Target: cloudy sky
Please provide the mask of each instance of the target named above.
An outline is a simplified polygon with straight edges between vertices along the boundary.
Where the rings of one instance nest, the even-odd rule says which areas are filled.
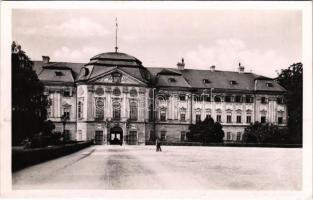
[[[302,61],[302,36],[301,11],[294,11],[246,10],[242,11],[202,10],[91,10],[14,10],[12,17],[12,34],[13,40],[17,41],[33,60],[41,60],[41,55],[49,55],[52,61],[77,62],[87,63],[92,56],[100,53],[114,51],[115,41],[115,17],[118,17],[118,43],[119,51],[135,56],[147,67],[176,67],[176,63],[184,56],[186,68],[207,69],[214,64],[218,70],[227,70],[232,71],[237,70],[239,61],[245,66],[245,70],[275,78],[277,72],[293,63]]]

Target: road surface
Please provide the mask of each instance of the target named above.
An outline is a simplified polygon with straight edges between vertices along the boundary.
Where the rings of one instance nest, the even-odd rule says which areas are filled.
[[[17,172],[13,173],[13,189],[102,189],[106,190],[127,189],[175,189],[190,190],[197,189],[214,190],[218,189],[233,190],[300,190],[302,181],[301,177],[302,171],[302,149],[294,148],[247,148],[225,147],[184,147],[162,146],[163,152],[155,152],[155,146],[91,146],[76,153],[26,168]]]

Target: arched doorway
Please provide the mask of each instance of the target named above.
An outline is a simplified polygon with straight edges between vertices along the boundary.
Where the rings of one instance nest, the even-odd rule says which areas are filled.
[[[113,145],[122,145],[123,141],[123,131],[121,127],[114,127],[110,129],[110,144]]]

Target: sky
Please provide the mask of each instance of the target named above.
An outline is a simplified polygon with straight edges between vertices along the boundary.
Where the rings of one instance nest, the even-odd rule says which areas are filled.
[[[176,64],[184,57],[185,63],[185,68],[198,69],[209,69],[211,65],[216,65],[216,70],[237,71],[239,62],[245,67],[245,71],[276,78],[278,72],[297,62],[302,62],[302,16],[301,11],[291,10],[166,10],[141,10],[137,9],[127,10],[61,10],[19,9],[12,12],[12,39],[20,44],[22,48],[32,60],[41,60],[43,55],[49,56],[51,61],[87,63],[92,56],[102,53],[114,51],[115,43],[115,18],[118,18],[118,51],[129,54],[141,60],[145,67],[167,67],[176,68]]]

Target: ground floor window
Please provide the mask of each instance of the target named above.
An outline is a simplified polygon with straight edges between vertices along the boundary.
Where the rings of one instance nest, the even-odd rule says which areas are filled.
[[[181,141],[186,141],[186,132],[185,131],[181,131]]]
[[[97,130],[99,131],[95,131],[95,143],[98,144],[102,144],[104,139],[103,135],[103,131]]]
[[[64,139],[65,141],[69,141],[70,139],[70,130],[65,130],[64,133]]]
[[[161,141],[165,141],[166,139],[166,131],[161,131]]]
[[[78,141],[82,141],[82,130],[78,130],[77,135],[77,139]]]
[[[153,130],[151,130],[150,133],[150,141],[155,141],[155,134]]]
[[[196,114],[196,123],[201,121],[201,115],[200,114]]]
[[[241,132],[237,132],[237,139],[236,137],[237,141],[241,141],[241,137],[242,133]]]
[[[231,140],[231,132],[227,132],[226,135],[226,140]]]
[[[130,131],[128,136],[127,139],[127,143],[131,145],[136,145],[137,143],[137,131]]]
[[[283,124],[283,118],[282,117],[278,117],[278,124]]]

